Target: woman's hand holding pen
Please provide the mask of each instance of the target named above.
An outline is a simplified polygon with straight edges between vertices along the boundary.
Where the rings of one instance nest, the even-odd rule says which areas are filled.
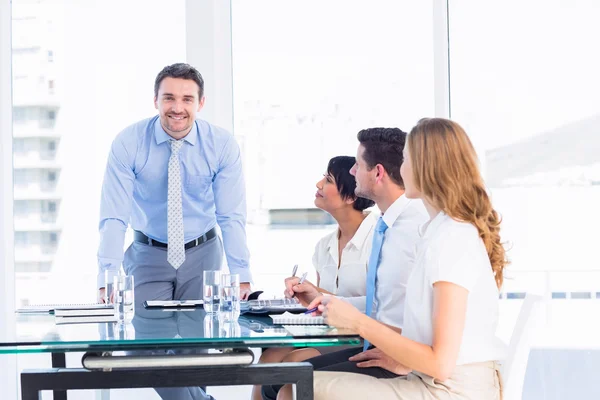
[[[325,322],[330,325],[339,328],[348,328],[358,332],[360,324],[366,316],[352,305],[334,296],[322,296],[321,298],[317,298],[306,307],[310,309],[317,308],[313,315],[321,315],[325,318]]]
[[[313,300],[321,295],[316,286],[309,281],[305,280],[301,283],[301,278],[293,276],[285,279],[285,284],[286,288],[284,292],[284,297],[289,298],[296,297],[300,302],[304,306],[306,306],[313,301]]]

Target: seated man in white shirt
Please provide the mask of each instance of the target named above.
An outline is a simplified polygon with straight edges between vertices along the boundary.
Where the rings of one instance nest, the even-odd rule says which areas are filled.
[[[406,137],[406,133],[397,128],[372,128],[363,130],[358,133],[359,144],[355,163],[350,172],[356,179],[356,195],[371,199],[375,202],[382,213],[381,218],[388,228],[384,234],[380,255],[375,266],[369,264],[368,268],[376,268],[376,287],[372,315],[378,320],[400,332],[403,325],[403,306],[406,294],[406,285],[414,264],[415,246],[418,239],[418,227],[427,220],[427,213],[421,201],[408,199],[404,195],[404,187],[400,172],[400,167],[403,161],[402,154]],[[354,362],[348,362],[348,358],[362,352],[362,347],[347,349],[306,360],[313,364],[315,370],[354,372],[358,371],[377,377],[395,377],[396,375],[382,368],[358,368]],[[298,285],[298,278],[287,278],[286,283],[287,297],[295,295],[303,302],[314,304],[319,303],[319,297],[324,295],[309,284]],[[263,399],[275,399],[280,386],[263,386]]]
[[[355,195],[356,181],[349,171],[355,163],[355,158],[350,156],[339,156],[331,159],[323,178],[316,183],[315,206],[329,213],[338,223],[338,229],[324,237],[317,243],[313,257],[313,264],[317,273],[316,285],[306,280],[304,284],[320,293],[337,295],[364,311],[365,305],[367,265],[370,252],[374,226],[377,221],[377,215],[365,210],[376,204],[371,200]],[[276,347],[263,350],[259,363],[299,362],[331,351],[329,347],[311,348]],[[255,386],[252,399],[261,400],[260,386]],[[333,351],[341,349],[336,346]]]

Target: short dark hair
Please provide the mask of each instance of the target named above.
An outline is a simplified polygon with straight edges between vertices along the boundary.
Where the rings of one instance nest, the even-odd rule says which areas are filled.
[[[356,180],[350,173],[350,169],[355,165],[355,157],[347,156],[338,156],[330,159],[326,172],[334,178],[338,190],[343,200],[354,199],[353,207],[355,210],[362,211],[374,205],[375,201],[361,197],[357,197],[355,193],[356,185]]]
[[[204,82],[202,76],[199,71],[189,64],[183,63],[177,63],[165,67],[160,71],[155,80],[154,91],[155,97],[158,97],[158,92],[161,82],[167,77],[193,80],[198,85],[199,89],[198,93],[199,95],[199,99],[202,99],[204,90]]]
[[[398,184],[399,186],[404,187],[403,181],[400,174],[400,170],[403,160],[403,151],[405,144],[407,134],[398,128],[368,128],[360,131],[357,136],[360,143],[364,148],[363,157],[369,169],[374,168],[377,164],[381,164],[394,183]]]

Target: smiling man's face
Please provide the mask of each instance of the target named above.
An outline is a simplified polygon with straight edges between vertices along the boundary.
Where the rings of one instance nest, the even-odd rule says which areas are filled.
[[[196,113],[201,110],[204,104],[204,97],[199,98],[199,87],[194,80],[187,79],[167,77],[161,81],[157,96],[154,100],[155,106],[159,113],[162,126],[166,133],[178,140],[186,136],[190,131],[195,119]]]

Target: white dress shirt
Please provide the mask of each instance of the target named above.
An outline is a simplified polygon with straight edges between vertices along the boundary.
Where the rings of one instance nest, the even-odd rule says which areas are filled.
[[[388,228],[385,233],[377,274],[374,309],[377,310],[376,319],[382,322],[403,329],[404,313],[404,306],[407,283],[414,265],[416,245],[419,239],[418,228],[428,220],[428,215],[421,200],[408,199],[402,194],[387,210],[382,217]]]
[[[354,235],[342,251],[340,263],[338,250],[339,242],[339,229],[325,236],[317,243],[313,257],[313,264],[320,278],[319,286],[323,289],[332,293],[353,305],[363,312],[365,311],[366,293],[366,277],[368,261],[371,249],[374,227],[377,221],[377,214],[370,212],[363,221]]]
[[[457,221],[441,212],[421,229],[422,237],[418,245],[415,266],[409,281],[405,309],[405,322],[403,333],[405,337],[427,345],[432,345],[433,337],[433,284],[441,281],[450,282],[469,290],[464,331],[456,365],[501,360],[505,357],[506,346],[496,336],[499,313],[499,294],[485,246],[473,224]]]

